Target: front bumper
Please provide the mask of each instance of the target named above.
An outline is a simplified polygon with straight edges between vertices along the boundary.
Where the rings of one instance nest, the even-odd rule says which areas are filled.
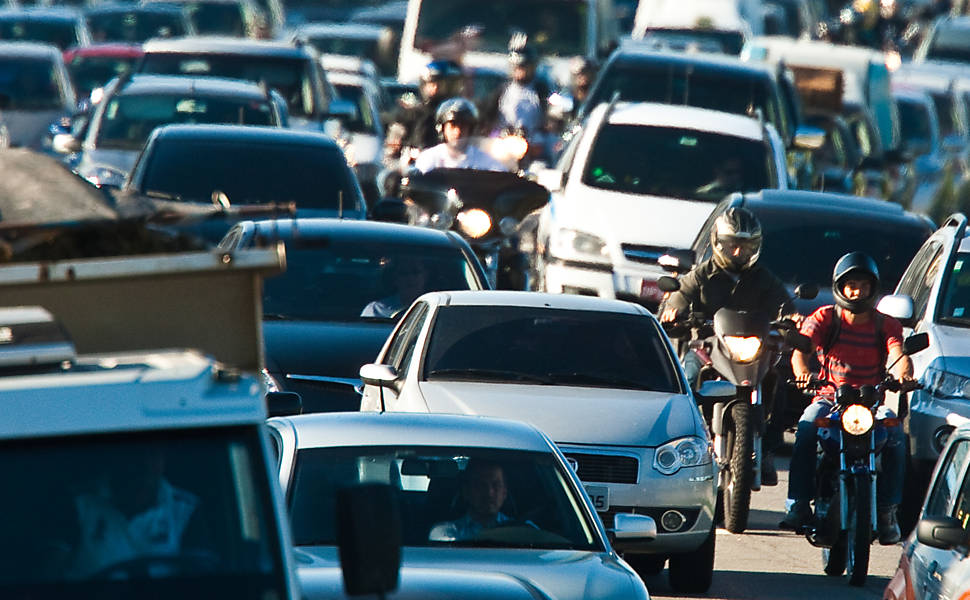
[[[662,293],[656,285],[657,279],[666,273],[658,267],[652,268],[634,263],[608,264],[590,263],[552,259],[545,264],[545,273],[546,291],[554,293],[566,293],[614,299],[637,300],[656,305],[662,300]]]
[[[669,477],[652,468],[655,450],[651,448],[636,448],[598,447],[558,444],[566,457],[578,463],[577,473],[585,485],[609,488],[609,508],[598,513],[607,529],[612,527],[614,515],[620,512],[629,512],[651,516],[656,521],[658,534],[655,540],[647,542],[625,542],[618,539],[614,544],[617,551],[666,555],[694,551],[707,539],[713,524],[716,496],[716,468],[713,462],[706,465],[684,468]],[[661,516],[668,511],[677,511],[686,518],[680,528],[672,531],[664,527]],[[633,459],[638,462],[633,470],[625,470],[622,463],[630,464]],[[597,462],[594,468],[588,468],[590,457]]]

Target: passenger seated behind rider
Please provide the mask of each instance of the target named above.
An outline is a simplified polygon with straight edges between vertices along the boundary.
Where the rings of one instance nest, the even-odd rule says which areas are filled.
[[[416,257],[399,257],[391,262],[386,268],[385,279],[389,280],[391,287],[391,294],[382,298],[372,301],[365,306],[361,313],[360,317],[385,318],[392,318],[402,311],[408,308],[417,297],[428,291],[428,283],[429,275],[426,267]]]
[[[500,171],[508,171],[499,161],[471,143],[471,138],[478,124],[478,111],[470,101],[464,98],[451,98],[440,105],[436,117],[436,127],[441,143],[421,151],[413,166],[423,174],[438,168],[455,168]]]
[[[482,531],[504,525],[510,525],[517,522],[501,510],[508,497],[508,491],[503,467],[496,463],[479,459],[471,459],[462,475],[462,483],[459,495],[468,507],[464,515],[453,521],[440,522],[433,526],[429,534],[429,540],[442,542],[466,540],[478,537]],[[525,526],[536,527],[531,523],[526,521]]]
[[[833,291],[836,304],[821,307],[803,322],[801,332],[809,338],[822,366],[818,376],[839,386],[845,384],[856,386],[878,384],[884,379],[887,363],[895,363],[894,376],[901,381],[912,381],[912,361],[902,353],[902,327],[899,321],[876,311],[875,305],[879,289],[878,267],[872,258],[860,252],[853,252],[843,256],[836,264],[833,275]],[[787,529],[798,529],[809,524],[814,516],[809,502],[814,498],[817,437],[816,419],[828,415],[834,406],[830,396],[820,393],[804,411],[799,419],[791,461],[788,498],[792,504],[780,526]],[[895,544],[901,538],[895,510],[901,501],[905,462],[905,437],[900,424],[886,428],[888,437],[880,457],[881,468],[877,483],[877,521],[879,543],[885,545]],[[803,385],[812,375],[809,364],[810,356],[795,350],[791,360],[795,378]],[[893,417],[894,413],[883,404],[876,415],[878,419]]]

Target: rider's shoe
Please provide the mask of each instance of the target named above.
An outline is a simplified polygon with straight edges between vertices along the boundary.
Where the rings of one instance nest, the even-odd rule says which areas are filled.
[[[783,519],[779,524],[779,528],[797,531],[803,527],[810,525],[813,518],[813,513],[808,500],[800,500],[794,502]]]
[[[877,517],[877,524],[878,540],[881,545],[893,545],[899,542],[901,538],[901,534],[896,515],[896,506],[892,505],[887,507],[879,507]]]
[[[762,455],[761,472],[761,484],[764,486],[776,486],[778,483],[778,476],[774,461],[774,456],[772,452],[767,451]]]

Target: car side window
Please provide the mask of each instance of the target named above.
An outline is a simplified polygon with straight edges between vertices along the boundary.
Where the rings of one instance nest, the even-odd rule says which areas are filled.
[[[963,479],[967,458],[970,453],[970,440],[960,440],[951,447],[934,483],[925,511],[923,516],[948,516],[951,502],[956,494],[959,486]]]
[[[934,257],[941,253],[942,245],[938,242],[934,240],[927,243],[919,250],[911,263],[907,268],[898,287],[899,293],[908,295],[912,297],[914,301],[914,315],[918,313],[917,298],[921,291],[920,288],[925,287],[924,283],[926,278],[927,271]]]
[[[917,321],[922,320],[926,310],[930,294],[935,283],[941,266],[943,262],[942,258],[942,245],[936,245],[935,252],[931,257],[925,271],[915,284],[915,288],[912,295],[914,303],[914,315]]]
[[[966,530],[970,531],[970,474],[965,474],[952,512],[952,516],[960,520]]]
[[[404,345],[402,354],[399,363],[395,365],[399,373],[406,373],[409,367],[416,345],[418,337],[423,325],[426,316],[428,312],[428,306],[423,303],[416,309],[416,318],[406,341]]]
[[[428,309],[427,304],[423,302],[413,307],[406,316],[397,330],[385,357],[383,363],[399,369],[404,360],[405,355],[407,355],[407,361],[410,362],[410,353],[413,349],[420,326]]]

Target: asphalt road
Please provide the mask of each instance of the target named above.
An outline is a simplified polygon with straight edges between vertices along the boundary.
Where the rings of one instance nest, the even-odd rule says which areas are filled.
[[[667,583],[666,572],[647,579],[646,583],[652,598],[674,599],[704,597],[712,600],[745,599],[771,600],[792,599],[833,600],[865,600],[882,598],[882,592],[895,570],[901,551],[901,545],[884,547],[877,544],[872,545],[868,582],[864,588],[849,587],[847,577],[827,577],[822,570],[821,550],[810,545],[803,536],[778,529],[777,525],[783,516],[788,476],[787,468],[789,457],[780,455],[776,460],[780,479],[778,487],[764,488],[752,496],[752,511],[748,530],[742,534],[732,534],[724,530],[718,530],[715,555],[715,573],[712,587],[705,596],[677,596]]]

